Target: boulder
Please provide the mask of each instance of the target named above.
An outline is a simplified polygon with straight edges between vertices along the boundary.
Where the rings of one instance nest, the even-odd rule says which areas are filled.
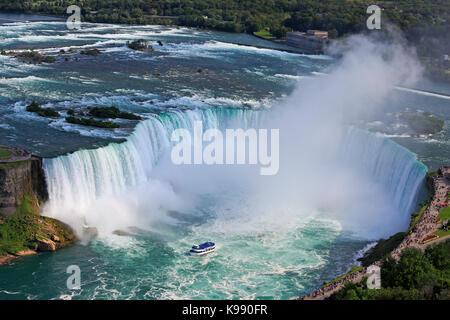
[[[60,242],[60,238],[58,236],[54,235],[52,235],[51,240],[55,242]]]
[[[47,252],[52,252],[56,250],[56,245],[52,240],[48,239],[38,240],[38,248],[37,246],[38,251]]]

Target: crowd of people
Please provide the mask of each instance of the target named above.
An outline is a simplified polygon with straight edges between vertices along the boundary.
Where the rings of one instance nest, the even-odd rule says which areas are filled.
[[[421,247],[425,244],[424,240],[426,236],[439,229],[438,216],[443,206],[442,203],[446,203],[449,190],[450,190],[450,182],[445,177],[439,176],[433,176],[434,193],[434,197],[426,210],[415,226],[402,242],[392,254],[395,259],[398,259],[401,251],[407,247]]]

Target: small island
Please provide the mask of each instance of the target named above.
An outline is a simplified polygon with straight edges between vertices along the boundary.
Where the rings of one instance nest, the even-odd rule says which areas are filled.
[[[127,47],[133,50],[144,52],[153,52],[154,50],[154,49],[147,41],[143,39],[138,39],[140,40],[132,41],[133,42],[127,41],[127,44],[126,42]]]
[[[82,118],[77,118],[73,116],[69,116],[64,119],[69,123],[75,124],[79,125],[96,127],[103,128],[120,128],[120,125],[112,121],[105,121],[97,120],[91,117],[90,118],[80,117]]]
[[[44,117],[52,118],[56,118],[60,116],[59,112],[52,108],[42,108],[37,102],[33,100],[31,104],[26,107],[26,110],[29,112],[37,113],[39,116]]]
[[[85,55],[95,56],[101,53],[102,52],[98,49],[95,48],[93,49],[84,50],[80,51],[80,54]]]
[[[67,116],[65,119],[68,123],[86,126],[111,129],[120,128],[120,125],[110,120],[105,121],[96,119],[94,118],[111,119],[121,119],[138,121],[143,118],[133,113],[121,111],[120,109],[114,106],[110,107],[88,107],[85,111],[81,110],[77,112],[73,109],[67,110]],[[34,100],[26,107],[26,111],[34,113],[42,117],[57,119],[62,115],[53,108],[44,108]]]
[[[143,120],[140,116],[128,112],[124,112],[114,106],[109,107],[87,107],[87,113],[91,117],[83,117],[87,114],[85,112],[79,112],[80,118],[75,117],[75,112],[72,108],[68,112],[68,117],[65,118],[67,122],[80,125],[86,126],[90,126],[102,128],[120,128],[120,125],[110,120],[107,121],[97,120],[95,118],[111,119],[115,119],[138,120]]]
[[[91,116],[99,118],[109,118],[114,119],[118,118],[132,120],[141,120],[143,119],[139,116],[132,113],[126,112],[121,111],[121,110],[114,106],[110,106],[112,107],[88,107],[89,113]]]
[[[435,134],[442,131],[444,127],[444,121],[433,115],[427,112],[415,112],[417,113],[409,112],[405,112],[400,115],[400,118],[406,121],[409,127],[413,130],[415,134],[420,135],[426,135]]]
[[[32,50],[18,52],[14,51],[6,51],[3,49],[1,49],[0,54],[3,55],[7,56],[11,56],[22,61],[32,64],[53,63],[55,62],[55,58],[51,56],[46,56],[36,51]]]

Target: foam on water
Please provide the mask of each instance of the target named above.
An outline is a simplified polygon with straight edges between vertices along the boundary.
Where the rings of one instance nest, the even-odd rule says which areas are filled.
[[[266,48],[261,48],[213,40],[202,43],[185,43],[169,44],[157,50],[173,53],[178,57],[191,57],[193,56],[198,57],[215,58],[226,59],[235,52],[244,52],[248,54],[264,55],[294,62],[302,62],[297,60],[299,56],[310,59],[325,60],[331,60],[330,57],[322,55],[302,55]]]
[[[19,84],[36,82],[41,81],[50,82],[54,82],[54,81],[47,79],[31,75],[31,76],[22,77],[12,78],[0,78],[0,84],[2,84],[14,86],[15,84]]]
[[[404,91],[421,95],[433,97],[443,99],[450,100],[450,95],[441,94],[437,93],[420,90],[408,88],[400,87],[396,87],[395,89],[402,91]]]

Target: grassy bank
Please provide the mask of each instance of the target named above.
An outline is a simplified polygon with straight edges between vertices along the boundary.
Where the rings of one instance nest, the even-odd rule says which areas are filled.
[[[353,266],[350,270],[350,271],[345,274],[339,276],[333,279],[328,282],[324,282],[322,286],[323,287],[325,287],[329,285],[339,281],[344,278],[354,273],[361,271],[364,268],[361,266]]]
[[[8,158],[12,155],[12,152],[8,150],[4,149],[3,150],[0,146],[0,160]]]
[[[450,207],[445,207],[443,208],[442,208],[439,215],[438,214],[438,219],[443,222],[448,221],[450,218]],[[450,230],[447,230],[447,231],[440,229],[442,230],[437,230],[434,234],[440,237],[450,236]]]
[[[392,251],[396,249],[403,240],[407,234],[406,232],[400,232],[387,239],[383,239],[379,240],[376,246],[375,246],[365,253],[363,257],[359,260],[363,266],[367,267],[375,262],[380,260],[389,255]]]
[[[266,30],[261,30],[256,32],[255,32],[252,34],[260,38],[267,40],[275,40],[279,39],[268,31]]]
[[[446,208],[442,208],[439,215],[438,214],[438,219],[442,221],[446,221],[446,220],[450,219],[450,207],[444,207]]]

